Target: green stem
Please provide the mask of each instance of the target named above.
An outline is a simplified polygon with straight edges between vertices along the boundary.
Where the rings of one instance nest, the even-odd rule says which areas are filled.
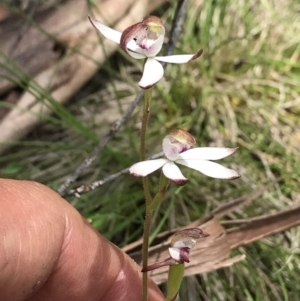
[[[140,142],[140,160],[142,161],[146,160],[146,150],[145,146],[146,138],[146,132],[150,111],[150,107],[152,96],[152,87],[150,88],[145,90],[144,97],[143,115],[142,120],[142,124]],[[143,185],[146,202],[146,206],[149,206],[152,200],[149,190],[148,183],[148,178],[144,176],[143,181]]]
[[[142,257],[142,264],[143,268],[146,268],[148,264],[148,254],[150,231],[151,225],[152,211],[148,209],[152,201],[152,198],[149,190],[148,179],[147,177],[143,177],[143,187],[145,196],[146,204],[146,212],[145,217],[143,238]],[[146,158],[145,142],[146,140],[146,131],[149,117],[151,100],[152,98],[152,88],[145,90],[144,98],[144,102],[141,133],[140,144],[140,158],[143,162]],[[147,272],[143,272],[143,301],[148,301],[148,276]]]
[[[144,104],[143,109],[142,126],[141,130],[140,149],[140,158],[143,162],[146,158],[145,149],[145,140],[147,125],[150,111],[150,107],[152,96],[152,88],[148,88],[150,89],[146,89],[144,93]]]
[[[151,226],[152,212],[146,211],[144,226],[143,242],[142,251],[142,265],[144,269],[148,266],[148,250],[149,246],[150,230]],[[147,272],[143,272],[143,301],[147,301],[148,299],[148,274]]]

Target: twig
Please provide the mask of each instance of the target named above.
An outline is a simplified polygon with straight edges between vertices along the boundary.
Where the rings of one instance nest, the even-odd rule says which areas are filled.
[[[88,156],[75,171],[74,173],[70,175],[64,183],[59,187],[58,192],[61,196],[65,196],[68,188],[70,184],[74,182],[95,160],[98,156],[102,150],[108,143],[116,134],[120,128],[126,121],[131,115],[136,107],[141,101],[143,98],[144,91],[140,91],[134,100],[130,105],[126,111],[121,117],[121,118],[114,123],[107,134],[99,143]]]
[[[108,176],[102,180],[96,181],[91,184],[87,184],[87,185],[84,184],[75,189],[73,189],[68,192],[68,196],[73,195],[77,196],[75,197],[79,197],[83,194],[96,189],[97,188],[115,179],[124,174],[128,173],[129,169],[130,168],[126,168],[114,174]]]
[[[69,193],[65,194],[69,196],[74,195],[78,197],[79,197],[83,194],[96,189],[97,188],[109,182],[114,180],[120,176],[124,174],[128,173],[129,168],[126,168],[114,174],[112,174],[101,180],[93,182],[92,184],[84,184],[76,188],[69,191],[67,192]],[[148,158],[149,159],[147,160],[154,159],[161,157],[163,154],[163,152],[160,152]]]
[[[86,191],[81,187],[95,187],[95,189],[109,181],[107,181],[100,185],[94,184],[102,182],[100,181],[94,182],[93,184],[80,186],[80,187],[67,192],[68,187],[92,164],[99,155],[102,150],[108,143],[116,134],[120,128],[127,120],[131,115],[135,108],[141,101],[143,98],[144,93],[142,90],[136,97],[129,107],[119,120],[114,123],[110,130],[105,137],[99,143],[83,162],[77,168],[74,173],[69,176],[63,184],[59,187],[58,192],[61,196],[74,195],[79,188],[83,189],[81,194],[94,189],[90,189]],[[179,0],[172,25],[169,39],[164,55],[169,55],[173,53],[174,48],[183,29],[184,18],[186,11],[187,4],[187,0]],[[164,68],[167,63],[163,63]],[[119,174],[117,177],[122,174],[116,173]],[[80,194],[78,191],[77,194]]]
[[[177,44],[179,37],[183,30],[184,20],[185,14],[186,16],[187,4],[187,0],[178,0],[178,2],[174,18],[173,20],[170,34],[169,39],[164,55],[170,55],[172,54],[176,44]],[[166,64],[167,63],[162,63],[165,68]]]

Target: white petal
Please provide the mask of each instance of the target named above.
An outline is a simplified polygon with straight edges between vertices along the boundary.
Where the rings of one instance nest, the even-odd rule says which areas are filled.
[[[164,73],[164,70],[162,66],[159,62],[152,58],[148,58],[145,64],[143,74],[141,79],[139,83],[139,86],[144,89],[150,88],[162,78]]]
[[[130,55],[131,56],[136,59],[143,59],[147,57],[144,53],[143,49],[142,49],[138,46],[134,40],[131,40],[127,45],[128,50],[129,48],[128,52]]]
[[[120,44],[120,41],[122,33],[111,28],[105,25],[89,16],[89,19],[93,26],[102,33],[102,35],[111,40],[119,44]]]
[[[170,63],[175,63],[180,64],[189,62],[193,56],[194,55],[173,55],[169,56],[156,56],[156,59],[159,61]]]
[[[201,147],[199,148],[193,148],[181,153],[178,157],[178,159],[191,160],[218,160],[229,156],[235,153],[236,152],[238,148],[231,148],[211,147]]]
[[[150,160],[139,162],[133,165],[129,168],[129,173],[137,177],[144,177],[160,168],[161,167],[169,161],[166,159],[157,159],[155,160]]]
[[[155,58],[159,61],[170,63],[175,63],[180,64],[189,62],[189,61],[197,59],[202,53],[203,51],[202,49],[197,52],[197,53],[190,55],[180,55],[162,56],[158,56]]]
[[[162,170],[165,176],[169,179],[176,184],[181,186],[187,183],[188,179],[184,177],[180,170],[174,163],[169,161],[169,162],[164,165]]]
[[[196,170],[206,175],[207,176],[214,178],[223,179],[235,179],[241,176],[235,171],[231,169],[226,168],[219,164],[214,162],[203,160],[185,160],[177,159],[176,163],[184,165],[188,167]]]
[[[144,59],[147,57],[143,54],[138,53],[128,50],[129,55],[134,58],[137,59]]]
[[[157,53],[161,50],[164,40],[164,35],[160,35],[158,39],[153,43],[149,49],[144,49],[144,52],[147,57],[155,57]]]
[[[180,255],[180,249],[174,247],[170,247],[168,250],[170,255],[174,260],[179,261],[181,260]]]
[[[127,43],[127,48],[132,51],[143,55],[145,59],[146,55],[144,53],[143,49],[137,45],[135,40],[132,40]]]

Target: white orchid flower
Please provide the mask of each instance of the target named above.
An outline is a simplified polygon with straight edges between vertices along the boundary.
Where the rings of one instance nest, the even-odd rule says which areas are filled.
[[[235,179],[241,177],[236,171],[227,168],[210,160],[217,160],[225,158],[233,154],[237,151],[237,148],[202,147],[190,149],[195,143],[194,137],[186,131],[182,129],[173,129],[163,140],[162,147],[166,158],[143,161],[132,165],[129,169],[130,174],[137,177],[144,177],[161,168],[166,177],[178,185],[184,185],[188,180],[181,172],[176,164],[183,165],[198,171],[209,177],[220,179]]]
[[[201,49],[194,54],[162,56],[157,56],[162,47],[164,41],[165,29],[160,18],[153,16],[147,16],[144,20],[125,29],[123,33],[113,29],[90,17],[89,19],[93,26],[102,33],[103,36],[119,44],[124,51],[132,57],[136,59],[147,59],[145,63],[142,77],[139,83],[139,86],[144,89],[150,88],[162,78],[165,71],[159,61],[164,62],[182,64],[197,59],[202,54],[203,50]]]
[[[189,262],[189,256],[190,252],[195,246],[197,242],[200,238],[206,238],[210,236],[210,235],[199,228],[187,228],[189,229],[184,229],[176,232],[173,237],[171,241],[171,246],[168,250],[171,258],[173,258],[177,263]]]
[[[146,272],[165,266],[169,266],[173,265],[182,264],[185,262],[190,262],[189,256],[191,251],[195,246],[197,242],[200,238],[206,238],[211,235],[198,228],[187,228],[189,229],[184,229],[176,232],[173,237],[171,241],[171,245],[168,250],[170,256],[164,260],[150,265],[142,269],[142,272]]]

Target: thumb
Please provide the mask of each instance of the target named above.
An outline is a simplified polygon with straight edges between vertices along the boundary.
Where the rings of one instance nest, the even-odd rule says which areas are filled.
[[[0,300],[5,301],[29,300],[34,301],[42,300],[103,301],[119,300],[136,301],[142,299],[142,276],[139,267],[122,251],[103,237],[88,224],[73,207],[52,190],[38,183],[23,181],[7,180],[1,179],[0,184],[0,255],[0,267],[1,271],[0,282]],[[157,287],[150,279],[149,284],[149,301],[165,300]]]

